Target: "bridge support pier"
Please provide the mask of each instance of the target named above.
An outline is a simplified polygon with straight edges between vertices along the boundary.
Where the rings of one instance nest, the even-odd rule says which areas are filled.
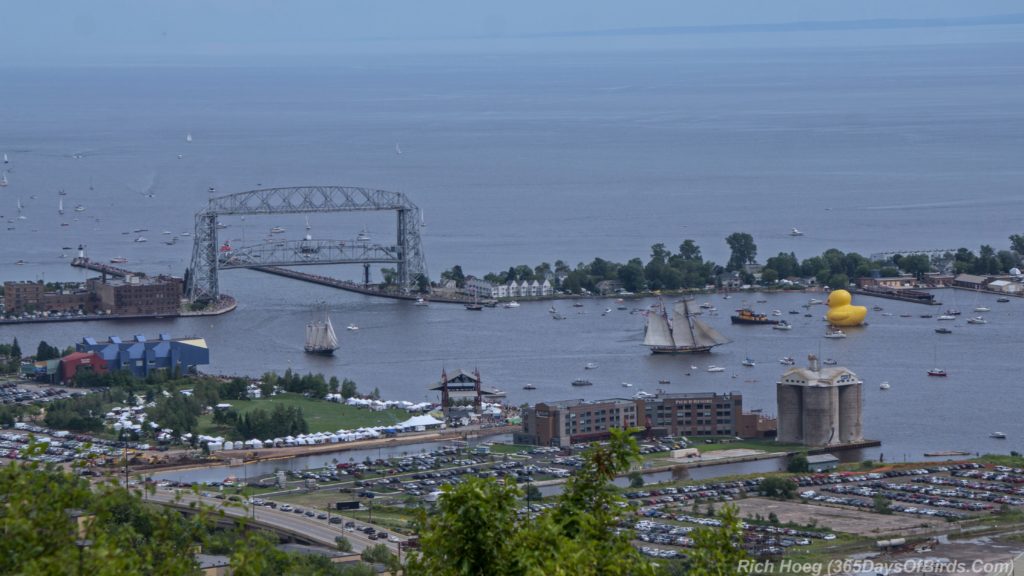
[[[370,283],[370,263],[363,263],[363,284],[364,288],[368,287]]]

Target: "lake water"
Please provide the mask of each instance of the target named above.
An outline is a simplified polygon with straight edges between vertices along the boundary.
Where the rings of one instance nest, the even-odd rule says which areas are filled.
[[[315,68],[10,69],[0,87],[0,150],[9,154],[8,187],[0,189],[0,279],[78,280],[89,276],[60,259],[61,247],[83,244],[94,259],[126,256],[129,268],[181,275],[191,254],[190,237],[168,247],[162,232],[189,232],[212,187],[225,194],[260,187],[329,183],[403,191],[425,211],[424,246],[433,278],[455,263],[476,275],[540,261],[645,258],[656,241],[675,249],[686,237],[695,239],[710,260],[726,261],[725,235],[738,230],[753,233],[762,259],[784,250],[804,259],[831,247],[864,254],[896,249],[1007,247],[1009,234],[1020,233],[1024,100],[1023,45],[1007,43],[860,49],[663,52],[637,54],[392,59],[382,63]],[[936,335],[936,321],[916,318],[925,306],[881,301],[891,318],[871,312],[868,326],[839,341],[824,340],[820,306],[788,333],[728,324],[725,313],[744,302],[708,297],[724,314],[711,322],[734,341],[707,358],[653,357],[641,345],[643,318],[614,308],[612,301],[588,301],[582,310],[556,303],[569,320],[552,322],[545,303],[472,314],[457,306],[413,307],[242,270],[221,274],[221,289],[239,299],[238,310],[223,317],[0,327],[0,338],[65,345],[86,336],[171,333],[206,337],[212,347],[210,372],[254,375],[288,368],[353,378],[365,392],[377,387],[385,397],[422,401],[443,369],[479,369],[486,383],[508,390],[510,402],[609,397],[662,387],[674,391],[741,391],[747,407],[775,413],[774,383],[782,371],[778,357],[832,356],[865,379],[864,434],[882,440],[887,461],[935,450],[1020,450],[1024,436],[1018,363],[1023,303],[994,304],[991,298],[957,293],[955,303],[966,312],[982,303],[993,308],[988,326],[952,324],[954,335]],[[356,323],[360,331],[339,333],[342,348],[334,359],[302,354],[303,325],[319,300],[328,301],[336,327]],[[364,228],[377,239],[392,235],[390,215],[348,214],[310,217],[314,237],[350,239]],[[274,226],[285,226],[291,239],[305,233],[303,220],[283,217],[232,221],[223,236],[236,243],[258,241]],[[770,295],[760,311],[797,309],[810,295]],[[951,373],[945,380],[924,375],[937,361]],[[361,269],[337,267],[329,274],[356,279]],[[58,189],[66,189],[64,218],[57,215]],[[580,376],[595,381],[587,390],[568,386]],[[709,362],[728,367],[722,374],[703,372]],[[20,198],[27,219],[12,221]],[[1009,435],[1005,442],[986,438],[997,429]],[[739,366],[747,354],[758,362],[754,369]],[[807,236],[787,236],[793,226]],[[693,360],[701,369],[685,375]]]

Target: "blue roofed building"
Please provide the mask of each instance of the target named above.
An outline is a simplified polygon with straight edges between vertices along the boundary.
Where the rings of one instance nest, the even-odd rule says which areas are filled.
[[[201,338],[172,339],[168,334],[160,334],[157,340],[149,340],[143,335],[136,335],[126,341],[116,336],[111,336],[107,341],[99,341],[87,336],[75,346],[77,352],[94,352],[105,360],[110,371],[129,370],[137,377],[144,378],[156,370],[165,370],[172,375],[176,373],[185,374],[195,372],[198,366],[209,364],[209,351],[206,341]]]

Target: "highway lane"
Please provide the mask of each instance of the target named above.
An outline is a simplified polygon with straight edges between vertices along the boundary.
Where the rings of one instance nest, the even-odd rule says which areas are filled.
[[[354,551],[359,552],[370,546],[383,543],[394,553],[398,552],[398,543],[382,540],[370,540],[365,533],[355,530],[350,531],[343,528],[343,524],[331,524],[326,520],[260,506],[251,507],[240,504],[235,504],[218,499],[202,497],[191,492],[159,489],[146,496],[146,501],[188,509],[191,502],[201,503],[215,510],[223,510],[225,515],[236,518],[249,518],[257,524],[287,534],[294,535],[331,548],[335,548],[335,537],[344,535],[352,544]],[[387,531],[387,529],[360,521],[355,521],[357,527],[372,526],[379,531]],[[343,516],[345,522],[354,520]]]

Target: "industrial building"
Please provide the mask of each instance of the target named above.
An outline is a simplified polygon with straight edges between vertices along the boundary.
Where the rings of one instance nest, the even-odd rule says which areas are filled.
[[[742,395],[735,393],[660,393],[656,395],[630,399],[619,398],[593,401],[573,400],[539,403],[524,410],[522,417],[522,432],[516,435],[516,441],[541,445],[563,446],[607,438],[610,428],[643,428],[653,435],[736,436],[747,438],[771,437],[775,430],[775,421],[760,414],[743,412]]]
[[[777,386],[778,425],[777,440],[784,443],[795,443],[813,446],[828,446],[862,441],[862,381],[849,369],[836,366],[822,368],[816,355],[810,355],[808,367],[792,367],[784,373]]]
[[[172,339],[168,334],[161,334],[157,340],[148,340],[142,335],[137,335],[126,342],[115,336],[106,341],[101,342],[89,337],[83,338],[81,343],[76,344],[76,352],[94,353],[105,362],[108,371],[129,370],[137,377],[143,378],[156,370],[166,370],[172,374],[186,374],[194,372],[198,366],[209,364],[209,350],[203,338]]]

